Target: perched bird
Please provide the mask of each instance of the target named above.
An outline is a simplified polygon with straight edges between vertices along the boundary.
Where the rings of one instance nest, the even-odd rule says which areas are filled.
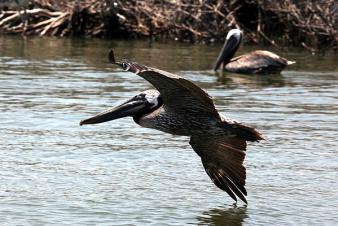
[[[116,62],[113,51],[110,51],[109,58],[112,63],[121,67],[126,71],[132,72],[140,76],[152,84],[156,89],[147,90],[142,92],[120,105],[107,110],[92,117],[81,121],[80,125],[101,123],[112,120],[124,117],[131,116],[136,123],[144,127],[156,129],[171,134],[186,136],[190,136],[190,144],[196,153],[201,157],[202,163],[207,173],[216,186],[225,191],[237,202],[236,196],[246,203],[246,198],[247,192],[245,188],[246,170],[243,164],[246,152],[247,141],[258,141],[264,139],[256,129],[230,119],[222,115],[216,110],[213,102],[210,96],[195,84],[177,75],[164,71],[139,64],[134,62],[126,61]]]
[[[295,63],[294,61],[290,61],[271,52],[263,50],[258,50],[233,58],[232,58],[236,52],[240,44],[242,37],[242,32],[238,29],[233,29],[228,32],[225,42],[213,68],[216,72],[220,67],[223,70],[236,73],[249,74],[266,74],[279,73],[288,65]]]

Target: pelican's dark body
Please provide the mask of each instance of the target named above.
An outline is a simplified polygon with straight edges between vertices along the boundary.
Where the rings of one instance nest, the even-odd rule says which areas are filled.
[[[218,70],[220,68],[226,71],[237,73],[246,74],[269,74],[280,73],[286,66],[294,63],[293,61],[289,61],[286,59],[277,55],[277,54],[268,51],[262,50],[258,50],[233,58],[232,58],[236,52],[240,44],[242,37],[241,31],[237,29],[233,29],[227,34],[226,40],[222,49],[215,63],[214,70]]]
[[[214,117],[210,115],[206,117],[201,116],[198,112],[189,112],[190,114],[185,113],[183,114],[176,114],[178,113],[170,110],[171,109],[166,109],[166,106],[162,106],[150,113],[138,116],[134,116],[133,118],[136,123],[143,127],[155,129],[168,133],[175,135],[188,136],[236,136],[239,134],[244,137],[249,141],[254,141],[257,137],[252,135],[250,131],[250,127],[246,126],[228,118],[220,114],[219,117]]]
[[[246,145],[246,141],[258,141],[263,139],[260,133],[254,128],[245,125],[230,119],[218,113],[211,98],[200,88],[191,82],[177,75],[129,61],[116,62],[112,52],[110,53],[110,59],[113,63],[123,68],[124,70],[132,72],[142,77],[152,84],[158,90],[146,90],[120,105],[112,108],[80,122],[80,125],[100,123],[128,116],[132,116],[135,122],[144,127],[156,129],[168,133],[176,135],[189,136],[191,145],[196,153],[201,157],[202,163],[206,171],[216,186],[225,191],[235,200],[237,200],[236,196],[247,203],[245,196],[247,195],[245,184],[246,172],[243,163],[245,157]]]
[[[224,129],[220,125],[222,124],[217,120],[210,117],[202,117],[198,115],[198,111],[196,114],[181,114],[177,112],[169,110],[166,106],[163,105],[151,113],[135,117],[134,116],[134,121],[138,124],[144,127],[156,129],[170,134],[186,136],[197,135],[209,133],[215,133],[219,134],[224,133]]]

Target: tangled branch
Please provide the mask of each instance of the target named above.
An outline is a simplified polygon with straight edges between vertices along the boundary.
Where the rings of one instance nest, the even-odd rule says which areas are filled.
[[[336,7],[335,0],[274,0],[270,1],[264,0],[201,0],[197,1],[189,0],[149,0],[145,1],[129,0],[74,0],[70,1],[60,0],[31,0],[25,8],[22,7],[16,10],[4,9],[0,14],[0,31],[8,33],[22,33],[26,35],[33,35],[103,37],[145,37],[166,38],[191,42],[219,42],[224,40],[226,32],[231,28],[235,27],[244,31],[247,42],[271,44],[277,47],[286,45],[305,46],[312,48],[319,48],[323,46],[337,46],[338,41]]]

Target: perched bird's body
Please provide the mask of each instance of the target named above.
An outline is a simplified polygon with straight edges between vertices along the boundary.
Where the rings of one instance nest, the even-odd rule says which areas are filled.
[[[226,40],[222,49],[215,63],[214,70],[218,70],[220,68],[223,70],[236,73],[247,74],[268,74],[279,73],[288,65],[295,63],[277,55],[269,51],[262,50],[258,50],[233,58],[232,58],[236,52],[240,44],[242,37],[241,31],[237,29],[233,29],[227,34]]]
[[[116,63],[112,51],[110,57],[112,63],[121,66],[124,70],[132,72],[142,77],[152,84],[157,90],[147,90],[142,92],[121,105],[112,108],[80,122],[80,125],[100,123],[128,116],[132,116],[135,122],[144,127],[156,129],[168,133],[176,135],[189,136],[191,145],[197,154],[201,157],[202,163],[207,173],[215,184],[217,186],[228,193],[235,201],[237,196],[245,202],[247,193],[245,189],[245,181],[246,175],[243,163],[245,157],[246,145],[246,141],[257,141],[263,139],[260,133],[255,129],[230,119],[218,113],[211,98],[200,88],[191,82],[179,76],[160,70],[135,63],[126,61]]]

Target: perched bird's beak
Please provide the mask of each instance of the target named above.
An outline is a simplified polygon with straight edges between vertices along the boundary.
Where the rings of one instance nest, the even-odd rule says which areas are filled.
[[[224,69],[225,64],[229,62],[234,55],[237,49],[238,49],[239,41],[239,40],[232,36],[230,38],[226,40],[220,52],[215,64],[213,68],[214,71],[218,70],[221,66],[221,69]]]
[[[133,97],[132,99],[120,105],[107,110],[87,119],[83,120],[80,122],[80,126],[87,124],[96,124],[105,122],[129,116],[133,116],[143,112],[149,109],[149,103],[143,100],[137,100]]]

